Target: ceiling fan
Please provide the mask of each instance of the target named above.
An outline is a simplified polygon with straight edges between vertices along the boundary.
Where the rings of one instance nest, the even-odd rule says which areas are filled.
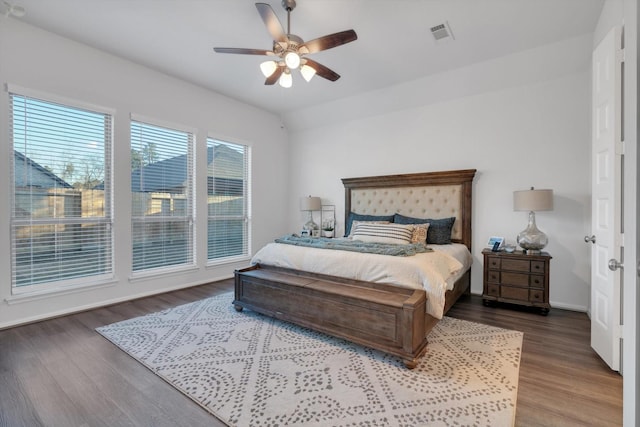
[[[301,37],[290,33],[290,13],[296,6],[296,0],[282,0],[281,4],[287,12],[287,32],[285,33],[283,27],[269,4],[265,3],[255,3],[256,7],[273,40],[273,50],[268,50],[241,48],[227,48],[215,47],[214,51],[218,53],[225,53],[272,56],[277,58],[261,63],[260,68],[266,78],[265,85],[273,85],[277,80],[282,87],[292,87],[292,78],[291,71],[299,68],[304,79],[309,82],[315,74],[334,82],[341,77],[332,70],[321,64],[307,57],[306,55],[336,47],[353,41],[357,39],[357,35],[354,30],[348,30],[328,35],[305,42]]]

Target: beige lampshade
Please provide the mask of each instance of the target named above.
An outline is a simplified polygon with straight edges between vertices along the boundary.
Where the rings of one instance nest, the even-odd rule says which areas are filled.
[[[316,211],[321,210],[321,197],[316,197],[309,196],[300,198],[300,211]]]
[[[547,189],[536,190],[532,187],[530,190],[514,191],[513,196],[513,209],[516,211],[546,211],[553,210],[553,190]]]

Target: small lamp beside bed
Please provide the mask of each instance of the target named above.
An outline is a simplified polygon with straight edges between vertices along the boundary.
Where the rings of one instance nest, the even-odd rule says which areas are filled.
[[[309,220],[303,225],[303,230],[307,230],[310,236],[317,236],[319,233],[319,226],[313,220],[313,211],[317,211],[321,210],[321,197],[315,197],[309,196],[307,197],[302,197],[300,200],[300,211],[309,211]]]
[[[517,237],[518,244],[529,254],[540,254],[542,249],[547,245],[548,241],[546,234],[537,228],[535,218],[535,211],[548,211],[553,210],[553,190],[548,189],[536,190],[532,186],[530,190],[514,191],[513,196],[514,211],[529,211],[529,219],[527,228],[519,233]]]

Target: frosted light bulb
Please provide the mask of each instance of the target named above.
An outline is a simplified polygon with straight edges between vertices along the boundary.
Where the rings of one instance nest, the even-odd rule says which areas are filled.
[[[295,52],[288,52],[285,56],[285,62],[289,69],[295,69],[299,67],[300,63],[300,56]]]

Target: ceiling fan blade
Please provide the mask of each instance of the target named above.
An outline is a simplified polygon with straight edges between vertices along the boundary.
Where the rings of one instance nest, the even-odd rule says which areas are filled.
[[[332,70],[321,64],[308,58],[304,58],[306,59],[306,65],[314,69],[317,75],[331,81],[335,81],[339,79],[341,75],[339,75]]]
[[[344,31],[324,36],[307,42],[300,46],[300,50],[306,49],[307,53],[313,53],[332,48],[357,40],[357,35],[354,30],[346,30]]]
[[[272,85],[276,83],[282,74],[284,70],[284,66],[278,66],[278,67],[271,76],[267,77],[264,84],[267,85]]]
[[[244,54],[253,55],[258,55],[273,56],[276,54],[272,51],[258,49],[238,48],[228,48],[214,47],[214,51],[218,53]]]
[[[287,37],[281,24],[275,13],[269,4],[265,3],[256,3],[255,5],[269,33],[274,41],[283,42],[287,42]]]

